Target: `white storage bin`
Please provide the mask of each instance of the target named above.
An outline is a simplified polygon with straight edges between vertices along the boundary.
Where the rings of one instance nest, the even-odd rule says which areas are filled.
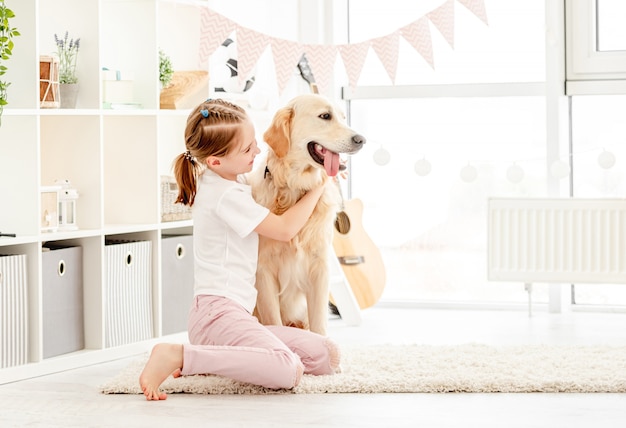
[[[105,346],[112,347],[127,344],[149,339],[153,337],[152,280],[152,247],[150,241],[125,242],[117,241],[106,241],[105,251]]]
[[[0,368],[26,364],[28,360],[28,313],[27,276],[27,255],[0,255]]]
[[[80,350],[84,348],[84,335],[82,247],[70,247],[66,248],[54,247],[52,248],[44,248],[42,255],[42,275],[43,357],[46,358]]]
[[[162,274],[162,331],[164,335],[177,333],[186,331],[188,327],[188,316],[194,294],[194,273],[193,240],[192,235],[183,235],[179,236],[162,236],[162,260],[161,264]]]

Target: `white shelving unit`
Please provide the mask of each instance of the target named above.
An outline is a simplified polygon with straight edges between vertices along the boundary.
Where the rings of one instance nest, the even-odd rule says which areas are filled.
[[[184,150],[183,131],[188,111],[159,111],[158,48],[166,48],[184,67],[196,60],[199,25],[198,3],[189,1],[143,0],[14,0],[8,5],[17,15],[11,22],[20,32],[4,80],[11,82],[9,90],[9,105],[5,108],[0,129],[0,232],[15,233],[17,237],[0,237],[0,255],[26,254],[27,258],[28,340],[28,363],[0,369],[0,384],[29,377],[88,364],[138,352],[146,347],[146,343],[136,343],[112,348],[105,345],[105,242],[110,239],[152,241],[152,312],[154,339],[162,339],[161,312],[161,238],[166,235],[189,235],[192,231],[192,221],[161,222],[160,175],[170,175],[173,157]],[[52,358],[44,358],[42,348],[42,247],[48,243],[82,247],[85,349]],[[39,104],[39,57],[55,52],[54,34],[63,35],[67,30],[72,38],[80,37],[81,46],[78,58],[79,95],[76,109],[40,109]],[[40,189],[61,178],[69,180],[79,193],[76,216],[79,229],[75,231],[44,233],[40,231],[41,200]],[[103,94],[101,72],[102,67],[129,72],[134,76],[134,100],[143,107],[137,110],[110,110],[102,108]],[[186,39],[195,49],[177,49]],[[178,28],[175,41],[168,39],[174,28]]]

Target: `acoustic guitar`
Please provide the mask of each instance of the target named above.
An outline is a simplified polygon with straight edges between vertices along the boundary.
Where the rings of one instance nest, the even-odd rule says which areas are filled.
[[[357,199],[343,200],[343,194],[341,208],[337,214],[333,238],[333,247],[347,280],[360,308],[364,309],[373,306],[380,298],[384,289],[386,278],[385,268],[382,257],[377,247],[365,231],[362,224],[363,204],[361,200]],[[319,93],[311,68],[304,54],[297,65],[303,79],[307,82],[312,93]],[[341,188],[338,182],[337,184],[341,194]]]
[[[361,309],[370,307],[377,303],[384,290],[386,279],[386,273],[384,263],[380,252],[372,240],[367,234],[362,224],[363,204],[357,197],[344,202],[342,208],[337,214],[333,239],[333,247],[340,264]]]

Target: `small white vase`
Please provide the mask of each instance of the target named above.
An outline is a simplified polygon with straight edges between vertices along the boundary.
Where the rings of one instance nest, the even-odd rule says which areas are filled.
[[[59,86],[60,96],[60,108],[65,109],[72,109],[76,107],[77,97],[79,88],[78,84],[65,84],[61,83]]]

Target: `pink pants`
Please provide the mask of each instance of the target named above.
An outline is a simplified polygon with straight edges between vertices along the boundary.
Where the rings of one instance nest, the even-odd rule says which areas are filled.
[[[182,375],[205,374],[221,375],[238,381],[251,383],[274,389],[295,387],[299,382],[303,373],[318,375],[332,374],[338,369],[340,356],[338,346],[328,338],[306,330],[283,326],[264,326],[240,305],[230,299],[218,296],[201,295],[195,297],[190,313],[188,329],[190,344],[184,346]]]

